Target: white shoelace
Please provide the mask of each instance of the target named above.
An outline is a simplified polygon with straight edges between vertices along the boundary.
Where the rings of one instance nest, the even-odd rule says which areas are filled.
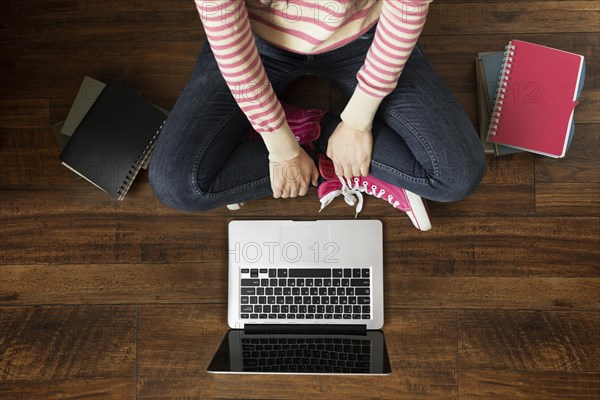
[[[326,195],[320,200],[321,206],[319,212],[323,210],[326,206],[330,204],[332,200],[342,194],[346,203],[351,206],[353,206],[358,202],[356,209],[355,219],[362,209],[363,205],[363,196],[362,192],[372,195],[380,199],[385,193],[384,189],[377,190],[377,185],[371,185],[371,192],[369,192],[368,183],[363,180],[363,185],[359,185],[359,178],[354,178],[352,185],[352,180],[348,179],[348,181],[342,177],[338,177],[338,178],[342,184],[342,188],[331,192]],[[387,199],[388,203],[392,205],[395,209],[399,205],[399,201],[394,201],[393,196],[388,194]]]
[[[321,206],[319,212],[323,210],[326,206],[330,204],[332,200],[340,195],[340,194],[344,196],[344,200],[348,205],[353,206],[357,203],[355,219],[362,209],[363,205],[363,195],[358,187],[354,188],[348,185],[344,177],[338,177],[338,178],[342,184],[342,188],[331,192],[326,195],[320,200]]]

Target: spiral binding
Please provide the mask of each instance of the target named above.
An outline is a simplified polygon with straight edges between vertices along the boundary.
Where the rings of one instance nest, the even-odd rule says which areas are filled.
[[[164,120],[159,127],[143,150],[138,156],[136,160],[129,170],[128,172],[117,193],[119,194],[118,200],[122,200],[126,195],[139,171],[142,167],[146,161],[153,149],[155,143],[163,127],[166,120]]]
[[[498,88],[496,92],[496,97],[494,109],[491,118],[488,132],[488,136],[492,135],[496,135],[500,121],[502,109],[504,103],[504,99],[506,95],[507,88],[515,53],[516,46],[511,41],[505,48],[502,71],[498,81]]]

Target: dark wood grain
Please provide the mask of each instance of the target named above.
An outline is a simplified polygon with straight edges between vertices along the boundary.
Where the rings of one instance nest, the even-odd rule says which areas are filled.
[[[535,158],[535,176],[536,182],[545,183],[581,183],[586,184],[593,183],[600,184],[600,124],[576,124],[575,128],[574,139],[571,146],[563,159],[556,159],[540,156]]]
[[[0,380],[51,380],[75,378],[131,378],[135,373],[136,323],[135,306],[66,306],[53,307],[0,307],[0,324],[2,333],[0,337]]]
[[[219,263],[209,264],[193,263],[166,263],[162,264],[105,264],[47,265],[21,265],[0,267],[3,278],[0,282],[0,303],[17,305],[32,304],[46,304],[143,303],[180,303],[184,302],[221,303],[226,301],[227,270]]]
[[[593,1],[544,1],[510,2],[482,2],[463,4],[451,2],[432,3],[428,20],[430,24],[426,25],[424,32],[428,34],[495,34],[507,32],[520,33],[549,32],[597,32],[600,28],[598,3]]]
[[[378,217],[384,222],[384,258],[388,269],[404,275],[410,274],[520,276],[598,276],[598,249],[596,245],[600,227],[594,217],[534,217],[504,218],[500,220],[454,217],[434,218],[435,228],[427,232],[421,232],[415,229],[406,216],[396,211],[398,215],[394,217]],[[98,212],[96,218],[84,215],[68,218],[39,216],[24,218],[3,218],[2,264],[51,264],[192,262],[223,267],[227,264],[225,249],[227,226],[232,217],[206,217],[199,215],[163,217],[144,214],[130,218]],[[340,213],[323,213],[320,218],[340,218]],[[245,211],[240,217],[249,218]],[[33,235],[42,228],[44,233]]]
[[[0,100],[0,186],[12,185],[29,186],[34,185],[43,186],[59,183],[69,183],[73,181],[71,173],[65,173],[65,168],[60,165],[58,158],[60,150],[50,130],[48,99],[40,98],[25,99],[21,98]]]
[[[581,215],[600,216],[600,185],[597,181],[596,183],[540,183],[536,184],[536,214],[541,215]]]
[[[2,266],[0,269],[8,278],[0,282],[0,302],[6,304],[24,305],[33,304],[146,303],[223,303],[227,301],[227,271],[225,267],[214,264],[185,263],[173,264],[162,264],[72,265],[42,266]],[[386,305],[393,308],[444,309],[496,309],[525,308],[559,310],[584,309],[594,310],[598,308],[598,296],[600,285],[597,278],[572,278],[476,276],[423,276],[407,275],[402,265],[388,263],[385,273]]]
[[[494,370],[465,370],[460,372],[460,399],[496,399],[500,398],[515,399],[534,399],[561,400],[567,399],[578,400],[585,400],[598,399],[600,391],[600,373],[573,373],[549,371],[542,372]]]
[[[0,381],[0,397],[4,400],[76,400],[83,399],[128,400],[136,397],[136,384],[134,378],[126,379],[88,379],[66,380],[26,381]]]
[[[241,399],[246,398],[270,400],[279,399],[306,399],[321,398],[337,400],[345,400],[359,395],[366,399],[405,400],[449,400],[458,399],[458,392],[456,382],[456,373],[452,371],[437,371],[404,369],[393,373],[390,377],[368,377],[316,376],[305,377],[289,376],[267,376],[249,375],[245,376],[225,375],[210,375],[200,374],[196,377],[152,378],[141,378],[138,387],[138,398],[166,399],[173,398]]]
[[[497,369],[504,370],[600,372],[600,315],[597,311],[587,312],[511,311],[460,311],[459,316],[459,354],[461,367],[465,369]],[[598,307],[598,297],[594,305]]]

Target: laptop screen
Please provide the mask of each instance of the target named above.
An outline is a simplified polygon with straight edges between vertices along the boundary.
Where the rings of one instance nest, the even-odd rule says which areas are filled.
[[[272,333],[258,334],[248,334],[241,330],[229,330],[208,368],[208,372],[221,373],[259,373],[308,374],[389,374],[391,370],[383,333],[379,331],[366,331],[362,334],[276,334]]]

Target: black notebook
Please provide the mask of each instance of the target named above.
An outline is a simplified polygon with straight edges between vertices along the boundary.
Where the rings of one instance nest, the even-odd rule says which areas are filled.
[[[60,155],[60,159],[64,165],[119,200],[124,198],[139,170],[149,156],[167,115],[159,110],[133,90],[119,80],[113,79],[105,87],[80,123]]]

